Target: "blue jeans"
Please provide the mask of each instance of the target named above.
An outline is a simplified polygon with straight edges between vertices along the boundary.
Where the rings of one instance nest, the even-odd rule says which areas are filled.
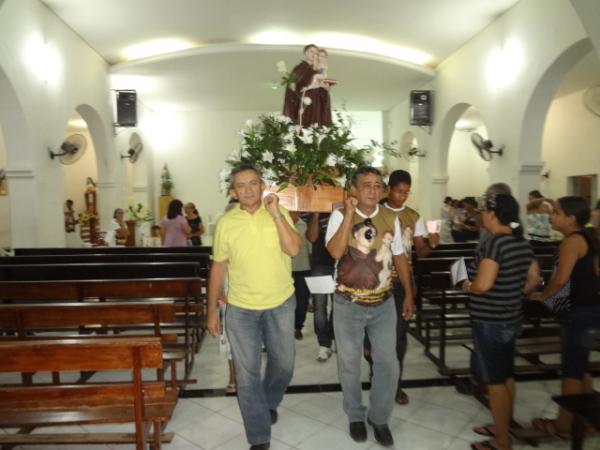
[[[233,359],[236,371],[237,397],[245,428],[247,439],[251,445],[269,442],[271,435],[271,425],[270,410],[276,409],[281,401],[293,374],[295,354],[294,324],[295,298],[293,295],[281,305],[275,308],[266,310],[249,310],[228,304],[226,314],[226,330],[231,346]],[[261,378],[261,349],[264,341],[267,351],[267,361],[265,375]]]
[[[313,294],[314,314],[314,329],[319,345],[325,347],[330,348],[334,338],[333,321],[331,315],[328,318],[327,311],[327,305],[330,294]],[[334,266],[316,265],[312,267],[311,276],[333,275],[334,271]]]
[[[364,421],[367,409],[362,403],[362,389],[360,377],[360,369],[363,352],[363,341],[365,332],[369,334],[373,363],[373,376],[371,385],[368,417],[374,424],[386,424],[393,407],[399,373],[399,367],[396,351],[396,308],[391,295],[379,306],[363,306],[350,302],[338,294],[334,294],[334,326],[336,334],[338,372],[343,392],[343,408],[350,422]]]

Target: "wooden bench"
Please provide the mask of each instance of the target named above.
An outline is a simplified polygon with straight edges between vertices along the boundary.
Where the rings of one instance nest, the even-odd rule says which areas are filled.
[[[0,330],[6,334],[0,340],[49,340],[74,338],[83,339],[109,338],[111,330],[115,334],[127,332],[136,334],[126,334],[119,337],[136,338],[148,335],[158,337],[163,344],[163,358],[171,369],[171,385],[175,387],[191,380],[177,381],[176,370],[176,362],[185,359],[185,353],[173,350],[167,351],[166,346],[177,342],[177,334],[163,334],[162,327],[175,321],[175,307],[173,301],[161,301],[157,302],[137,302],[69,303],[12,305],[0,305]],[[24,374],[23,381],[27,384],[33,384],[32,374]],[[163,381],[165,367],[157,370],[157,379]],[[81,374],[80,382],[86,382],[94,373]],[[60,374],[53,373],[53,384],[60,384]]]
[[[81,248],[14,248],[15,255],[66,255],[99,253],[106,254],[136,254],[159,253],[199,253],[212,254],[212,246],[192,246],[188,247],[93,247],[89,248],[85,247]]]
[[[25,303],[52,303],[70,301],[78,302],[100,300],[124,301],[141,300],[174,300],[177,322],[170,324],[164,324],[163,328],[169,330],[180,330],[183,341],[182,345],[185,352],[185,379],[188,379],[194,362],[195,353],[199,350],[199,345],[204,334],[204,325],[203,306],[201,302],[202,279],[196,277],[190,278],[106,280],[76,280],[0,282],[0,303],[10,304]]]
[[[122,279],[143,278],[166,278],[197,277],[201,275],[200,265],[196,262],[145,262],[143,263],[80,263],[58,264],[8,264],[0,265],[0,281],[32,281],[65,280]]]
[[[117,435],[104,433],[99,436],[91,434],[31,434],[24,433],[0,434],[0,445],[43,443],[48,445],[98,443],[116,443],[135,442],[137,450],[143,450],[149,440],[156,450],[161,447],[161,424],[169,420],[173,412],[177,399],[177,391],[167,389],[163,381],[142,381],[142,369],[158,369],[162,367],[162,351],[160,339],[152,337],[133,339],[116,338],[97,340],[67,340],[0,342],[0,369],[1,373],[84,371],[129,371],[132,377],[126,382],[97,383],[82,385],[38,386],[18,386],[0,387],[0,427],[4,428],[54,426],[118,423],[135,423],[134,435],[121,433]],[[153,425],[152,437],[147,433]],[[162,436],[168,440],[170,436]]]

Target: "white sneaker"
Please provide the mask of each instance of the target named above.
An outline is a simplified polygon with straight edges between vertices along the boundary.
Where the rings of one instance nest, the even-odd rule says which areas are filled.
[[[320,346],[318,355],[316,359],[320,362],[324,362],[328,360],[331,356],[332,352],[330,348],[326,347]]]

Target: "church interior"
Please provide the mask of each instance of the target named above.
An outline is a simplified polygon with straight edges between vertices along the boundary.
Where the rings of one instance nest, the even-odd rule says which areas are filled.
[[[282,112],[290,70],[303,59],[307,43],[327,51],[328,98],[335,125],[343,117],[351,131],[353,148],[371,148],[368,160],[386,176],[398,169],[408,171],[413,179],[407,204],[427,221],[442,219],[445,197],[482,201],[487,186],[505,182],[520,205],[523,222],[530,193],[537,190],[548,200],[570,195],[583,197],[591,209],[600,209],[600,3],[596,0],[377,0],[373,2],[315,2],[172,0],[0,0],[0,317],[0,359],[21,351],[46,368],[1,369],[0,398],[0,447],[22,449],[112,449],[143,448],[138,436],[173,450],[235,450],[249,447],[222,343],[204,331],[203,310],[215,229],[228,204],[228,161],[239,155],[251,124]],[[469,369],[473,351],[467,307],[452,289],[429,286],[431,271],[413,263],[419,304],[410,328],[402,378],[409,403],[394,405],[389,422],[398,449],[464,450],[481,438],[472,428],[492,421],[485,397],[471,381]],[[296,344],[295,372],[272,429],[271,449],[383,449],[370,431],[366,442],[354,442],[348,434],[335,352],[318,361],[319,347],[310,309]],[[121,387],[139,402],[146,396],[148,414],[165,406],[147,399],[160,388],[175,395],[170,411],[151,420],[115,419],[115,415],[70,423],[54,416],[43,426],[20,422],[2,406],[3,398],[16,402],[10,388],[35,384],[51,393],[52,386],[120,382],[128,369],[142,378]],[[559,406],[551,398],[561,393],[558,327],[551,316],[536,318],[517,358],[518,376],[511,427],[513,448],[567,449],[576,443],[572,436],[535,434],[530,419],[555,416]],[[197,251],[169,252],[161,246],[158,229],[173,199],[196,208],[202,224],[202,244]],[[40,330],[63,337],[87,327],[81,346],[98,333],[106,350],[78,366],[46,363],[35,346]],[[158,370],[150,343],[131,367],[113,361],[112,372],[102,371],[121,347],[120,336],[143,329],[166,347],[158,362],[170,370]],[[66,302],[98,299],[96,316],[76,325],[24,317],[35,307],[51,308],[47,298],[61,301],[65,319],[80,314]],[[108,317],[111,298],[132,300],[119,318],[105,328],[97,322]],[[599,405],[596,398],[596,425],[588,423],[583,448],[600,448]],[[465,256],[474,249],[441,236],[448,257]],[[145,313],[143,298],[157,299],[143,327],[131,324]],[[590,355],[595,387],[599,388],[600,358],[597,351]],[[368,399],[369,363],[361,361],[363,397]],[[552,265],[550,246],[539,244],[535,255]],[[82,434],[120,434],[94,443]],[[260,161],[272,176],[278,161]],[[29,438],[11,442],[16,429]],[[554,251],[561,236],[553,234],[549,240]],[[62,433],[67,437],[51,440],[52,433]],[[45,317],[62,314],[48,309]]]

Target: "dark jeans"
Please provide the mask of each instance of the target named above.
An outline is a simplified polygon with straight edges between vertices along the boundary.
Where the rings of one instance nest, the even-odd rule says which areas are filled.
[[[393,284],[393,295],[396,308],[397,319],[396,326],[396,352],[399,364],[399,376],[397,389],[401,389],[401,383],[403,371],[403,362],[407,348],[407,334],[409,322],[402,316],[404,299],[404,289],[401,283],[395,281]],[[365,350],[370,354],[371,350],[371,344],[368,335],[365,333],[364,346]],[[372,364],[370,355],[368,358],[370,364]]]
[[[310,293],[304,277],[309,277],[312,271],[294,271],[292,273],[294,284],[296,301],[295,318],[295,329],[300,331],[303,327],[305,322],[307,312],[308,302]]]
[[[586,333],[591,329],[600,328],[600,305],[594,305],[592,306],[586,306],[573,309],[561,319],[561,356],[562,376],[566,378],[583,379],[588,370],[588,366],[590,350],[584,347],[583,340]]]
[[[314,314],[314,329],[318,340],[319,346],[330,348],[334,338],[333,321],[333,306],[328,317],[327,308],[328,299],[332,298],[332,294],[313,294]],[[334,266],[318,265],[314,265],[311,271],[311,276],[333,275],[334,271]]]

